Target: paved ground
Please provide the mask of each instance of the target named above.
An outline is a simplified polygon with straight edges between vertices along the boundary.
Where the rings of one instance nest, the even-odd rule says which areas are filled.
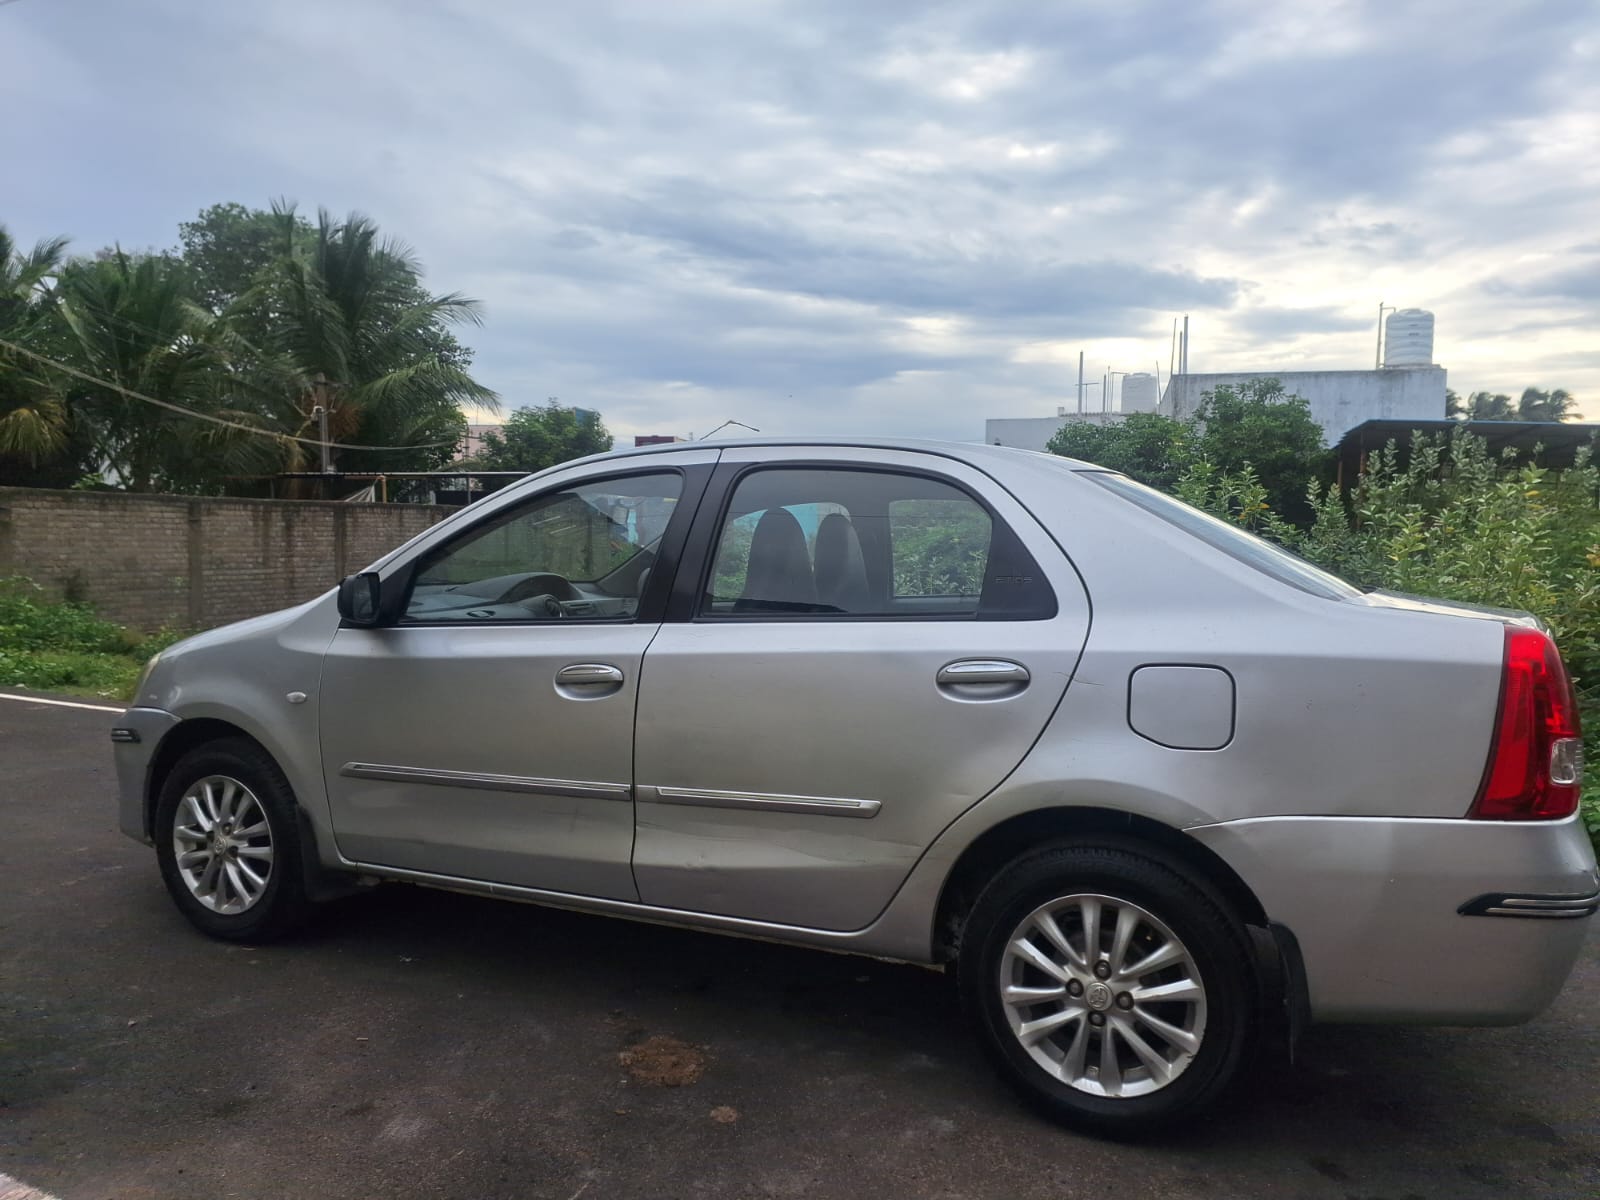
[[[1018,1107],[968,1043],[944,979],[919,969],[398,887],[342,904],[295,943],[253,950],[211,942],[190,931],[164,897],[151,853],[115,833],[107,714],[0,702],[0,1171],[67,1200],[188,1197],[809,1197],[1182,1198],[1295,1197],[1364,1200],[1597,1197],[1600,1184],[1600,928],[1564,998],[1541,1020],[1516,1030],[1313,1030],[1297,1066],[1274,1069],[1237,1108],[1181,1141],[1135,1148],[1065,1134]],[[704,1060],[698,1080],[675,1088],[639,1083],[618,1056],[654,1037],[678,1039]],[[666,1061],[665,1068],[694,1077],[696,1062]]]

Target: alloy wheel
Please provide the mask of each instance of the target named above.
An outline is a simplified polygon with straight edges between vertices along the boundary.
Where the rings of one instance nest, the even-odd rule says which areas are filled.
[[[1081,1092],[1101,1097],[1132,1097],[1156,1092],[1176,1079],[1195,1058],[1205,1034],[1207,994],[1192,954],[1168,927],[1140,905],[1107,895],[1079,894],[1054,899],[1027,915],[1012,933],[1001,956],[998,987],[1011,1032],[1033,1061],[1055,1078]]]
[[[193,782],[180,799],[173,819],[172,836],[177,872],[196,901],[218,914],[235,915],[249,910],[262,898],[270,881],[274,856],[272,830],[266,811],[255,794],[239,780],[224,775],[208,775]]]

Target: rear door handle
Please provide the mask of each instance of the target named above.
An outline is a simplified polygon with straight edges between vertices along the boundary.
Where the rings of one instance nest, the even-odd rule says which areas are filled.
[[[986,685],[1007,684],[1015,686],[1025,685],[1031,680],[1030,672],[1020,664],[1002,660],[963,660],[946,665],[939,670],[936,676],[936,683],[942,687],[970,685]]]
[[[621,670],[609,664],[589,663],[567,665],[557,672],[555,679],[557,686],[564,687],[578,686],[583,687],[619,687],[624,681],[624,676]]]

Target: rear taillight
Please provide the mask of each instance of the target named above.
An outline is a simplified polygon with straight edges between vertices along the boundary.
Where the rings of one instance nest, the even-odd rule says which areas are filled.
[[[1553,639],[1537,629],[1508,625],[1505,638],[1505,662],[1495,736],[1484,780],[1469,817],[1488,820],[1547,820],[1567,817],[1577,809],[1582,784],[1583,756],[1576,696]]]

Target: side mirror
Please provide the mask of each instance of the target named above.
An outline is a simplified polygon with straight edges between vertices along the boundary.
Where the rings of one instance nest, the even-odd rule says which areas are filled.
[[[341,617],[347,624],[360,627],[373,627],[382,623],[382,611],[381,602],[382,590],[380,577],[376,572],[367,571],[347,576],[340,584],[338,594],[338,610]]]

